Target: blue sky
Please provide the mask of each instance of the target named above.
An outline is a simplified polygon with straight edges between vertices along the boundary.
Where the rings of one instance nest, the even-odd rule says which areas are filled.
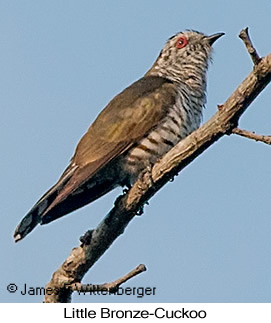
[[[12,240],[13,231],[20,220],[46,190],[53,185],[67,165],[80,138],[111,98],[144,74],[156,58],[167,38],[184,29],[194,29],[210,34],[223,31],[227,34],[217,42],[208,75],[208,101],[204,114],[204,122],[215,113],[217,104],[222,104],[225,100],[252,69],[252,63],[238,35],[241,29],[248,26],[255,46],[262,57],[271,51],[270,28],[271,1],[262,0],[260,5],[252,1],[121,1],[11,1],[0,1],[0,50],[1,168],[1,203],[0,207],[2,232],[1,236],[2,254],[0,302],[42,302],[42,296],[24,296],[19,293],[9,294],[5,287],[10,283],[17,283],[19,291],[25,284],[35,287],[44,286],[55,271],[78,243],[79,237],[88,229],[96,227],[112,206],[121,189],[116,190],[92,204],[52,223],[35,229],[26,239],[17,244]],[[271,151],[269,146],[235,136],[223,138],[200,156],[152,199],[143,216],[135,218],[123,234],[86,275],[83,282],[96,284],[114,280],[143,262],[149,270],[130,281],[125,287],[156,287],[156,295],[139,298],[128,296],[73,296],[73,302],[270,302],[271,272],[270,160]],[[264,134],[271,134],[271,91],[269,86],[253,103],[240,121],[240,127]]]

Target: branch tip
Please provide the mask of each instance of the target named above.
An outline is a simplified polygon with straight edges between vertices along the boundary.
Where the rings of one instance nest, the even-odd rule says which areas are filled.
[[[113,292],[117,290],[120,285],[121,285],[130,279],[143,272],[147,270],[145,265],[141,264],[134,269],[122,277],[112,282],[101,284],[88,284],[74,283],[69,286],[70,290],[74,291],[85,292],[99,292],[97,291]]]
[[[258,63],[262,60],[261,59],[253,45],[248,32],[248,27],[244,28],[246,29],[241,30],[240,35],[239,33],[239,38],[243,41],[254,64],[255,65],[260,64]]]
[[[238,128],[234,128],[233,130],[232,128],[232,133],[235,134],[239,135],[243,137],[257,141],[259,141],[269,145],[271,145],[271,136],[255,134],[255,132],[253,132]]]

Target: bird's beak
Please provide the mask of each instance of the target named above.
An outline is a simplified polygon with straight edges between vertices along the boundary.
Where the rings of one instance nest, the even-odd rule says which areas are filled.
[[[211,45],[219,38],[225,34],[226,33],[221,32],[223,33],[217,33],[206,37],[206,38],[210,45]]]

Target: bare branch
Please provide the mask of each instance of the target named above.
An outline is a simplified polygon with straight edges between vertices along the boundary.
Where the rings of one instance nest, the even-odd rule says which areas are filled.
[[[232,131],[232,133],[242,136],[247,138],[252,139],[256,141],[260,141],[266,144],[271,145],[271,136],[263,135],[259,135],[254,133],[256,132],[252,132],[238,128],[234,128]]]
[[[87,292],[100,291],[113,292],[117,290],[120,285],[121,285],[130,279],[143,272],[147,270],[145,266],[146,265],[140,264],[134,269],[122,277],[112,282],[98,285],[88,284],[75,283],[70,286],[68,287],[70,287],[72,291],[78,291]]]
[[[73,283],[80,282],[84,275],[103,254],[118,236],[122,234],[130,221],[155,193],[211,145],[226,134],[232,133],[232,129],[235,129],[241,116],[252,102],[267,85],[271,79],[271,53],[259,61],[256,67],[238,87],[211,119],[175,146],[160,160],[154,165],[151,171],[147,170],[136,182],[128,192],[117,199],[113,208],[95,230],[89,231],[91,232],[79,247],[73,249],[70,255],[60,267],[53,275],[51,281],[48,283],[47,288],[58,289],[60,293],[45,296],[45,302],[69,302],[71,299],[72,290],[65,288],[65,285],[72,285]]]
[[[251,57],[254,64],[255,65],[257,65],[260,61],[261,59],[256,50],[253,46],[253,45],[248,32],[248,27],[247,27],[240,32],[239,36],[243,41]]]

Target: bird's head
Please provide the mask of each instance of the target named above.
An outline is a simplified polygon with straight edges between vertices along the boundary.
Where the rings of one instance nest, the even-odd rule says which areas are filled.
[[[188,31],[181,32],[176,34],[169,39],[160,53],[157,59],[147,74],[148,75],[156,75],[168,78],[178,82],[178,78],[182,81],[192,80],[199,77],[204,77],[207,69],[209,60],[211,59],[212,45],[217,39],[221,37],[225,33],[218,33],[208,36],[200,32],[188,30]]]

